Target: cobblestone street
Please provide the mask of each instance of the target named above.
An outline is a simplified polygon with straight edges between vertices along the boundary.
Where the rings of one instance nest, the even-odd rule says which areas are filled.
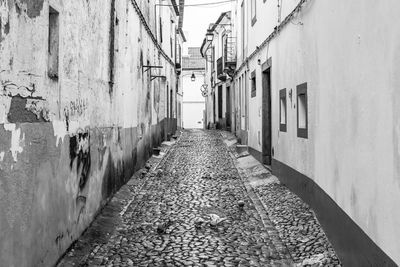
[[[193,130],[183,132],[176,143],[162,147],[162,157],[153,157],[142,171],[135,175],[127,185],[123,187],[103,210],[92,225],[59,262],[59,266],[289,266],[293,265],[334,266],[339,264],[335,254],[313,214],[303,202],[275,182],[269,185],[263,184],[253,190],[245,180],[245,171],[239,172],[235,162],[236,157],[225,143],[220,132]],[[270,206],[283,199],[286,204],[278,210]],[[307,227],[298,228],[299,224],[309,224]],[[291,212],[287,209],[297,210],[296,207],[302,207],[296,212]]]

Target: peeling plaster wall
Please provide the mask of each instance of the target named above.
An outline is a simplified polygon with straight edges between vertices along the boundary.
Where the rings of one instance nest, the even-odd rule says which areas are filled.
[[[168,119],[166,84],[176,84],[175,69],[159,53],[139,18],[130,0],[118,1],[106,0],[74,1],[60,0],[0,0],[0,219],[0,258],[3,266],[49,266],[54,264],[57,260],[90,223],[98,211],[119,187],[129,179],[133,173],[141,167],[151,154],[153,147],[159,145],[166,135],[176,129],[176,116]],[[59,13],[59,74],[57,79],[48,76],[48,45],[49,5]],[[163,66],[162,73],[152,73],[167,77],[150,81],[150,72],[143,72],[142,66],[148,64]],[[155,3],[146,1],[137,1],[150,23],[154,27],[153,12],[147,12]],[[174,12],[165,13],[169,21]]]

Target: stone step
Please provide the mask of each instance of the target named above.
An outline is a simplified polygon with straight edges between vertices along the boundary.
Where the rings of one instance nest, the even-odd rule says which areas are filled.
[[[236,151],[239,155],[240,154],[244,152],[248,152],[248,146],[246,145],[237,145],[236,147]]]

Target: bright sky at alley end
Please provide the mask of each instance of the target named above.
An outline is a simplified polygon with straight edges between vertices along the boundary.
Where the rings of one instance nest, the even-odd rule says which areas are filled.
[[[232,2],[219,3],[220,2],[225,2],[222,0],[185,0],[185,9],[184,14],[183,29],[187,39],[186,47],[200,47],[204,38],[205,38],[206,31],[210,23],[214,23],[218,19],[219,15],[223,12],[230,11]],[[189,5],[207,4],[209,3],[212,5],[194,6]],[[218,3],[220,4],[211,4],[213,3]]]

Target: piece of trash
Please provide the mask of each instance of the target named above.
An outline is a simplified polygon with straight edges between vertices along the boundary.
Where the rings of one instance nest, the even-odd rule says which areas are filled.
[[[241,200],[239,202],[238,200],[238,205],[240,209],[243,209],[245,205],[245,202]]]
[[[227,219],[228,218],[222,218],[219,216],[215,214],[209,214],[210,220],[210,225],[212,226],[216,226]]]
[[[170,220],[169,220],[166,222],[157,224],[157,233],[160,234],[165,234],[167,229],[172,225],[172,221]]]

